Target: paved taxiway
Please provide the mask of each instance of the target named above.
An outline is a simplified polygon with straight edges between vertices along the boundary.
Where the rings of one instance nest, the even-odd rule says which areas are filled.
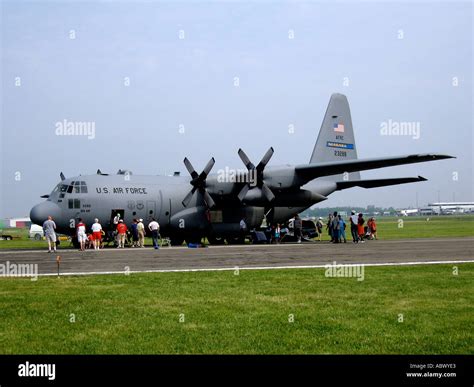
[[[339,264],[364,264],[368,265],[401,264],[474,261],[474,237],[464,238],[412,239],[384,241],[384,240],[372,241],[355,245],[351,243],[335,245],[325,242],[295,244],[228,246],[211,246],[207,248],[165,247],[158,250],[147,248],[106,249],[98,251],[90,250],[83,252],[72,250],[61,250],[56,254],[48,254],[45,250],[39,251],[0,250],[0,263],[17,263],[38,264],[38,274],[55,274],[57,270],[56,256],[61,255],[61,273],[93,274],[118,272],[165,271],[209,270],[264,268],[293,267],[315,267],[335,261]]]

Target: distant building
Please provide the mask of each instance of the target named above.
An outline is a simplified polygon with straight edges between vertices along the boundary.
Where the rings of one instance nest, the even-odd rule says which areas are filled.
[[[433,209],[433,212],[437,214],[451,214],[474,213],[474,202],[438,202],[434,203],[430,203],[428,206]]]

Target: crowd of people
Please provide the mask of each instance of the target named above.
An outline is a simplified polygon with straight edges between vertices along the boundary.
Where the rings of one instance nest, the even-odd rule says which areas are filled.
[[[350,237],[353,243],[363,243],[367,239],[377,239],[377,230],[375,218],[371,216],[366,223],[362,213],[357,214],[352,211],[347,223],[339,213],[329,214],[326,224],[326,229],[332,243],[347,243],[348,236],[346,232],[348,222],[350,226]],[[141,248],[145,247],[145,237],[146,231],[143,219],[133,219],[130,226],[126,225],[119,213],[114,218],[109,231],[108,240],[114,242],[117,248],[123,248],[127,246]],[[95,218],[89,230],[83,220],[79,219],[76,225],[76,236],[81,251],[88,249],[98,250],[103,248],[106,234],[99,220]],[[43,225],[44,234],[48,244],[48,252],[55,252],[57,240],[56,231],[56,225],[50,215]],[[289,232],[288,225],[275,224],[269,226],[266,231],[269,238],[269,243],[280,243],[282,236]],[[154,249],[159,249],[160,225],[153,217],[147,227],[151,234]],[[303,235],[302,230],[302,220],[297,214],[293,220],[292,229],[297,243],[301,243]],[[321,241],[324,225],[322,217],[318,218],[315,225],[319,241]],[[240,222],[241,239],[244,239],[247,233],[247,226],[244,218]]]
[[[141,248],[145,247],[145,226],[142,219],[133,219],[129,228],[125,223],[118,213],[114,218],[109,232],[108,239],[114,241],[117,248],[124,248],[127,244],[132,247],[136,247]],[[104,239],[106,239],[106,233],[98,219],[96,217],[89,230],[82,219],[78,219],[76,226],[76,235],[80,250],[83,251],[90,249],[98,250],[104,247]],[[48,244],[48,252],[56,252],[57,237],[56,234],[56,225],[51,216],[43,223],[44,234]],[[160,227],[156,219],[152,218],[148,225],[148,228],[151,234],[154,249],[159,249],[159,239],[161,239],[159,232]]]
[[[351,215],[349,216],[350,234],[353,243],[364,243],[364,239],[377,239],[377,231],[376,222],[374,217],[370,217],[366,224],[366,222],[362,213],[356,214],[356,211],[351,211]],[[326,229],[330,238],[332,243],[347,243],[346,230],[346,223],[342,216],[336,212],[329,214],[326,225]],[[321,235],[322,229],[321,217],[317,220],[321,223],[321,228],[317,226],[319,234]],[[321,240],[320,236],[318,240]]]

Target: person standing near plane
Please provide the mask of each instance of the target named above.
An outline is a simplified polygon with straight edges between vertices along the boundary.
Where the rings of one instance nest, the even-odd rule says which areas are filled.
[[[245,218],[242,218],[239,224],[240,239],[242,243],[245,243],[245,238],[247,234],[247,225],[245,221]]]
[[[347,243],[346,235],[345,232],[346,224],[343,219],[341,215],[338,215],[339,231],[339,241],[341,244],[343,240],[345,244],[346,243]]]
[[[351,212],[350,220],[351,230],[351,235],[353,239],[353,243],[358,243],[359,239],[358,234],[358,216],[356,215],[354,210],[352,211]]]
[[[143,223],[143,219],[139,219],[139,221],[137,225],[137,229],[139,241],[138,242],[138,246],[142,248],[145,247],[145,227]]]
[[[102,236],[102,227],[97,218],[94,218],[94,223],[91,228],[92,230],[93,243],[95,251],[100,249],[100,247]]]
[[[148,227],[151,232],[154,249],[159,249],[159,244],[158,240],[160,236],[159,234],[159,230],[160,228],[159,223],[154,219],[156,218],[152,218],[152,220],[149,224]]]
[[[123,221],[124,220],[120,219],[118,224],[117,227],[118,240],[118,244],[117,248],[123,248],[125,247],[126,233],[128,229],[126,225]]]
[[[333,236],[332,242],[337,243],[339,243],[339,237],[340,239],[339,230],[339,226],[338,213],[335,211],[333,214],[332,220],[331,221],[331,225]]]
[[[83,251],[85,250],[85,246],[87,238],[86,231],[86,225],[84,224],[82,219],[79,219],[78,222],[76,229],[77,234],[77,238],[78,242],[80,245],[80,250]]]
[[[56,252],[56,241],[57,239],[55,229],[56,231],[56,225],[51,216],[48,216],[47,220],[43,223],[43,231],[46,239],[48,243],[48,253],[51,253],[52,251]]]
[[[358,233],[359,239],[361,243],[364,243],[364,233],[365,235],[364,229],[364,225],[365,221],[363,218],[363,214],[361,213],[359,213],[357,223]]]
[[[333,238],[332,221],[332,214],[329,214],[328,216],[327,225],[326,223],[326,228],[328,232],[328,234],[330,238],[330,242],[333,242]]]
[[[137,223],[138,223],[137,219],[133,219],[130,229],[132,234],[132,247],[138,247],[138,240],[139,240],[138,236]]]
[[[321,240],[322,233],[323,229],[323,226],[322,217],[319,217],[316,223],[317,233],[318,231],[318,238],[320,242]]]
[[[294,218],[293,226],[294,228],[294,233],[297,239],[297,243],[301,243],[302,237],[302,221],[298,214],[296,214]]]
[[[280,224],[277,224],[274,230],[274,237],[276,244],[279,244],[280,242],[281,231]]]
[[[120,237],[117,231],[117,227],[121,218],[121,217],[120,213],[117,213],[114,218],[113,221],[113,226],[112,224],[114,234],[116,241],[117,245],[119,245],[120,241],[119,242]]]

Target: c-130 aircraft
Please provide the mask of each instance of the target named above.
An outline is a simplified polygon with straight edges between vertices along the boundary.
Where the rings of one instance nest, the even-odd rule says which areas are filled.
[[[75,224],[80,217],[89,227],[97,217],[106,231],[113,228],[112,220],[117,213],[129,225],[134,218],[148,220],[154,218],[159,222],[161,234],[170,238],[172,245],[198,242],[206,236],[211,244],[234,243],[240,238],[240,221],[244,219],[249,229],[259,228],[265,218],[268,223],[283,223],[316,203],[323,201],[333,192],[354,187],[372,188],[423,181],[423,176],[411,177],[361,180],[359,171],[451,158],[453,156],[437,154],[418,154],[402,156],[365,159],[358,159],[349,105],[345,95],[333,94],[330,99],[317,140],[308,164],[266,167],[275,150],[271,147],[256,166],[250,160],[241,148],[238,153],[246,168],[228,173],[210,174],[215,162],[213,157],[199,174],[189,161],[186,157],[183,162],[191,176],[156,176],[134,175],[130,172],[119,170],[116,175],[103,174],[99,169],[96,174],[66,178],[61,171],[61,181],[49,195],[43,195],[47,200],[33,207],[30,213],[31,222],[41,225],[48,216],[52,216],[57,226],[57,232],[75,237]]]

